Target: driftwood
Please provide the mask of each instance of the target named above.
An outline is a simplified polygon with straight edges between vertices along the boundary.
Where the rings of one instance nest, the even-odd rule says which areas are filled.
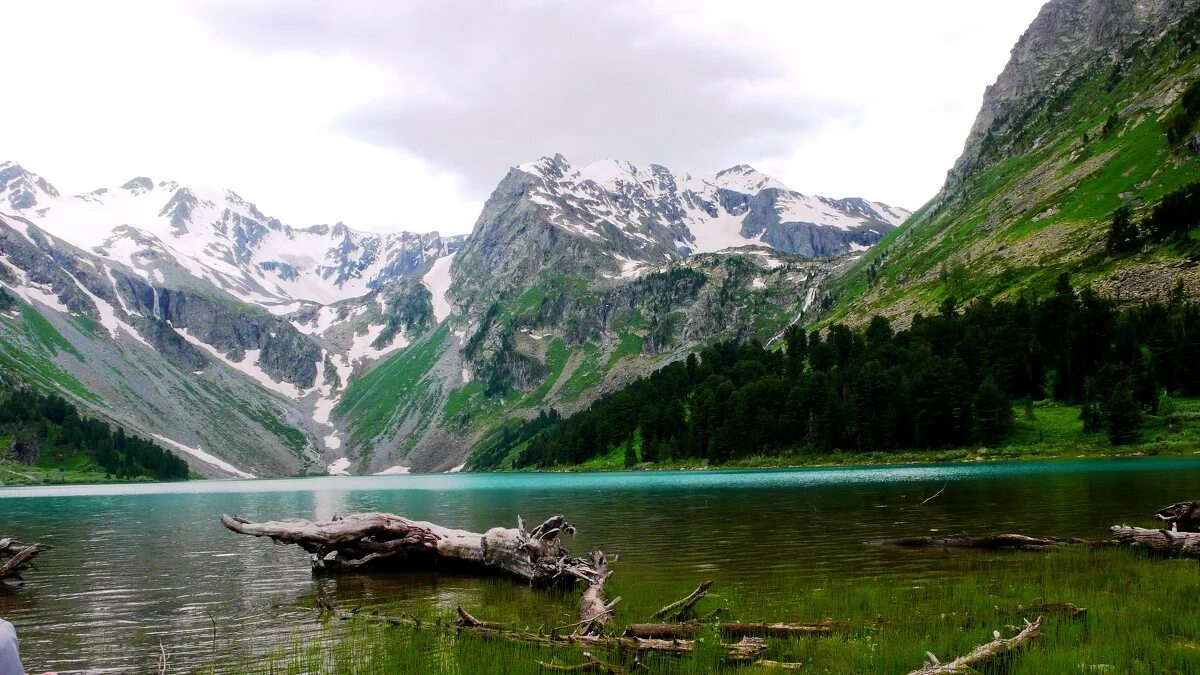
[[[1038,617],[1036,621],[1026,624],[1014,637],[1006,639],[1001,637],[999,631],[994,632],[994,640],[978,647],[968,654],[943,664],[931,653],[927,653],[929,661],[921,669],[914,671],[909,675],[933,675],[975,672],[976,667],[991,660],[1000,655],[1023,647],[1037,637],[1042,625],[1042,617]]]
[[[718,631],[725,636],[736,638],[745,637],[773,637],[788,638],[792,637],[829,635],[840,629],[847,629],[848,625],[843,622],[824,621],[807,623],[773,623],[721,622],[716,624]],[[692,637],[706,625],[703,621],[695,620],[679,623],[662,623],[632,624],[626,627],[623,634],[629,637],[679,639]]]
[[[936,537],[920,536],[872,541],[866,543],[874,545],[894,546],[906,548],[976,549],[997,551],[1002,550],[1045,551],[1067,544],[1089,544],[1093,542],[1078,539],[1048,538],[1031,537],[1019,534],[998,534],[979,537]]]
[[[42,552],[51,549],[50,546],[36,543],[27,545],[10,538],[0,539],[0,586],[8,579],[22,581],[22,572],[31,569],[36,570],[35,558]]]
[[[1134,547],[1141,548],[1164,554],[1176,554],[1190,556],[1200,556],[1200,533],[1190,532],[1179,532],[1163,529],[1153,529],[1121,525],[1115,525],[1110,528],[1117,542]]]
[[[608,560],[601,551],[591,553],[591,566],[575,565],[571,571],[588,584],[581,597],[580,604],[580,621],[577,634],[600,634],[613,617],[613,607],[621,600],[620,596],[608,603],[604,597],[604,584],[612,573],[608,568]]]
[[[659,619],[667,618],[673,620],[678,620],[690,612],[697,602],[702,599],[707,595],[708,589],[715,583],[711,580],[706,580],[699,585],[694,591],[687,596],[660,609],[654,614],[654,618]]]
[[[221,515],[222,525],[235,532],[258,537],[268,537],[278,543],[296,544],[312,555],[312,567],[315,572],[351,571],[389,565],[432,566],[452,564],[508,575],[539,585],[549,585],[563,580],[592,579],[594,560],[571,558],[558,536],[576,531],[562,516],[555,516],[528,532],[520,516],[516,528],[493,528],[482,534],[449,528],[388,513],[361,513],[319,522],[297,519],[256,523],[235,516]]]
[[[563,635],[553,632],[547,635],[515,630],[503,625],[477,619],[460,607],[458,611],[459,618],[455,623],[462,629],[485,635],[511,640],[546,645],[584,645],[624,650],[633,653],[688,654],[694,649],[694,641],[682,639],[663,639],[600,635],[579,633]],[[752,661],[763,653],[766,645],[761,638],[747,637],[736,643],[720,645],[725,659],[733,661]]]
[[[1172,531],[1193,533],[1200,532],[1200,502],[1194,501],[1185,501],[1168,506],[1156,512],[1155,516],[1169,525]]]

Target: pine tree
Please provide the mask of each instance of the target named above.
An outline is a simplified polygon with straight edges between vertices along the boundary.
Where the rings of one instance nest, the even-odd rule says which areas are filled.
[[[1114,445],[1123,445],[1133,443],[1137,437],[1137,428],[1141,418],[1141,412],[1140,407],[1135,398],[1130,384],[1125,380],[1116,384],[1105,401],[1103,408],[1107,433],[1110,441]]]
[[[1137,226],[1133,223],[1128,206],[1123,206],[1114,212],[1110,225],[1107,240],[1107,251],[1115,253],[1121,253],[1134,250],[1140,242],[1140,238]]]
[[[994,380],[989,378],[980,385],[972,401],[973,420],[972,433],[973,440],[977,443],[993,445],[1003,441],[1006,437],[1012,421],[1012,410],[1008,397],[1003,393]]]
[[[638,457],[632,443],[626,443],[624,453],[624,465],[626,468],[630,468],[634,466],[638,463]]]

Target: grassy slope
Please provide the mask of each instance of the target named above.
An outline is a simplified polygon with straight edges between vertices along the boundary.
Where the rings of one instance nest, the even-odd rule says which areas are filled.
[[[1171,191],[1200,179],[1200,162],[1190,152],[1170,149],[1158,120],[1170,110],[1180,85],[1194,79],[1200,71],[1200,53],[1174,63],[1176,51],[1168,42],[1140,58],[1113,87],[1108,67],[1097,67],[1082,74],[1069,91],[1035,109],[1020,132],[990,158],[942,203],[932,202],[870,251],[852,271],[831,286],[836,303],[829,316],[852,321],[877,313],[900,317],[937,304],[943,297],[972,298],[1010,295],[1024,289],[1045,290],[1060,271],[1071,271],[1079,284],[1107,277],[1119,270],[1153,270],[1180,257],[1178,247],[1162,246],[1127,256],[1110,257],[1102,249],[1112,212],[1125,203],[1142,213]],[[1117,114],[1117,124],[1106,137],[1104,126],[1111,114]],[[868,271],[874,264],[879,270],[879,279],[871,284]]]

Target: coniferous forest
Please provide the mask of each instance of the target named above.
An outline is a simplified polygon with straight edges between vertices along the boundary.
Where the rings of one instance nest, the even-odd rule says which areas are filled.
[[[1121,308],[1085,289],[1077,292],[1063,274],[1048,298],[976,303],[962,310],[948,299],[934,316],[917,315],[908,329],[897,331],[880,316],[857,330],[838,324],[818,333],[792,327],[783,335],[781,348],[768,349],[756,343],[722,342],[667,366],[563,420],[553,409],[528,422],[511,424],[483,444],[473,461],[473,469],[496,467],[517,449],[514,468],[577,464],[625,445],[627,464],[699,457],[717,464],[748,455],[773,454],[801,446],[817,452],[898,450],[997,444],[1004,439],[1012,423],[1014,402],[1046,399],[1079,406],[1085,430],[1105,431],[1113,444],[1130,443],[1143,412],[1156,412],[1162,393],[1200,395],[1200,308],[1176,295],[1167,302]]]
[[[145,477],[160,480],[187,480],[189,473],[187,463],[156,444],[136,436],[126,434],[124,429],[93,418],[82,417],[74,405],[57,395],[43,395],[28,389],[17,389],[0,398],[0,435],[12,435],[12,459],[21,463],[34,464],[48,460],[61,461],[81,453],[112,477],[127,479]]]

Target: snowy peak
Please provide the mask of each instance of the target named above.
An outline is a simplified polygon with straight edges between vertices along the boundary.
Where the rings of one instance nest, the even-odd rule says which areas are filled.
[[[12,211],[58,237],[139,271],[146,278],[164,279],[182,274],[213,284],[245,301],[278,312],[302,302],[328,303],[364,296],[391,279],[412,276],[424,270],[432,260],[453,252],[461,238],[444,238],[436,233],[418,234],[403,232],[380,234],[359,232],[341,223],[294,228],[263,213],[256,205],[232,190],[190,186],[138,176],[116,187],[103,187],[84,194],[63,197],[46,181],[13,163],[0,164],[0,193]]]
[[[32,209],[48,201],[60,197],[57,189],[42,177],[26,170],[17,163],[6,161],[0,164],[0,205],[13,210]]]
[[[746,194],[756,194],[765,189],[775,189],[790,192],[789,188],[779,181],[772,177],[759,171],[748,164],[740,164],[718,172],[715,176],[713,181],[718,187]]]
[[[840,199],[806,195],[792,190],[778,180],[743,163],[708,177],[697,177],[652,164],[642,168],[623,160],[602,160],[577,168],[560,154],[520,165],[514,170],[528,177],[528,189],[520,192],[544,211],[544,218],[564,231],[595,241],[616,241],[613,256],[647,261],[749,245],[765,245],[784,252],[812,256],[836,255],[866,249],[909,216],[906,210],[859,198]]]

